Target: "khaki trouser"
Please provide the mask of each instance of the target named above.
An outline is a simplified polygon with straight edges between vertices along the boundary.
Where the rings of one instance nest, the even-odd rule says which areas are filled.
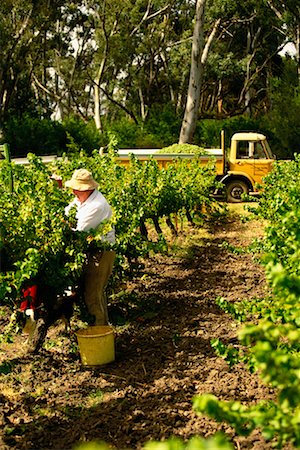
[[[84,286],[85,292],[84,294],[85,300],[89,313],[95,317],[95,325],[108,325],[107,299],[105,290],[110,276],[112,272],[115,258],[115,251],[111,250],[103,250],[105,251],[93,252],[88,255],[88,260],[85,272]]]

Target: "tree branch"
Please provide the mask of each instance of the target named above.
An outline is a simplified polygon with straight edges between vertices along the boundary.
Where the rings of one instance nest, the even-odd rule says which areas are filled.
[[[206,62],[208,57],[209,51],[216,36],[216,34],[221,22],[221,21],[220,17],[214,24],[213,28],[207,40],[202,53],[201,60],[201,62],[204,66]]]
[[[150,20],[166,11],[170,6],[170,4],[168,4],[159,10],[149,15],[151,0],[149,0],[147,7],[147,9],[144,15],[138,25],[134,28],[130,34],[130,36],[132,36],[139,30],[142,25],[142,24],[148,20]]]
[[[138,121],[133,113],[125,106],[121,103],[114,99],[103,87],[99,86],[98,86],[99,88],[105,95],[110,101],[119,107],[123,110],[134,120],[135,124],[138,124]]]
[[[59,96],[45,87],[37,78],[33,72],[31,75],[35,84],[43,91],[48,95],[58,101],[61,101],[62,97],[63,96]]]

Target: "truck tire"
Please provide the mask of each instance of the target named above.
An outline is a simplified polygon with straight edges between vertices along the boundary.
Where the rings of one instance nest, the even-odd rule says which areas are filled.
[[[242,194],[248,194],[249,192],[249,188],[247,184],[243,181],[239,180],[233,180],[226,185],[226,198],[228,202],[233,203],[237,203],[242,202],[241,198]]]

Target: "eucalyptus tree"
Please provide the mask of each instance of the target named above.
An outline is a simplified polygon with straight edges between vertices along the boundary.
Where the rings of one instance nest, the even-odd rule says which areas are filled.
[[[235,0],[198,0],[196,4],[196,14],[193,38],[190,81],[187,97],[186,107],[179,140],[183,142],[192,142],[198,117],[210,115],[219,117],[245,113],[252,115],[268,107],[267,91],[268,79],[272,73],[280,63],[280,59],[277,54],[283,44],[284,38],[279,27],[279,19],[266,4],[265,0],[246,0],[241,3]]]
[[[295,47],[295,55],[297,63],[298,69],[298,77],[300,80],[300,5],[299,1],[295,0],[266,0],[266,2],[269,7],[280,21],[281,23],[281,31],[285,38],[285,43],[293,43]]]
[[[113,117],[126,113],[135,123],[145,122],[154,103],[169,103],[178,104],[180,85],[177,80],[177,76],[182,77],[182,72],[187,73],[184,62],[174,77],[172,61],[175,47],[179,48],[185,41],[184,34],[191,26],[191,10],[189,0],[103,0],[77,0],[70,3],[66,2],[60,9],[60,14],[46,34],[47,42],[44,52],[45,66],[41,60],[32,67],[31,78],[37,97],[46,99],[56,113],[55,118],[63,118],[71,111],[86,120],[93,115],[97,129],[102,130],[101,117]]]
[[[28,110],[28,103],[32,104],[31,114],[38,114],[40,118],[47,117],[62,118],[71,112],[76,114],[85,119],[90,112],[90,96],[88,90],[88,80],[86,72],[92,61],[94,52],[94,34],[93,21],[86,8],[85,0],[54,0],[50,2],[46,0],[3,0],[0,5],[0,50],[1,54],[0,69],[0,120],[5,120],[10,106],[14,106],[13,113],[21,113]]]
[[[29,70],[27,58],[29,51],[33,44],[33,42],[36,38],[32,29],[33,13],[33,5],[29,2],[6,0],[2,0],[0,7],[0,122],[2,126],[8,113],[10,105],[21,81],[26,82],[26,74]]]
[[[259,111],[268,107],[267,88],[269,79],[273,73],[277,71],[280,64],[280,59],[278,55],[279,50],[283,47],[284,39],[279,29],[279,22],[277,17],[267,8],[264,0],[249,0],[243,4],[239,16],[239,22],[235,30],[237,39],[244,43],[244,48],[241,55],[244,66],[244,78],[237,102],[237,107],[241,112],[245,111],[248,115],[252,115],[255,109]]]
[[[179,96],[176,89],[178,85],[173,76],[171,60],[174,47],[180,44],[185,29],[191,25],[189,1],[183,0],[126,0],[121,3],[116,0],[106,0],[94,10],[94,16],[97,21],[95,28],[95,40],[97,46],[93,63],[94,76],[95,108],[95,119],[97,126],[101,126],[99,119],[100,105],[103,111],[123,111],[137,123],[146,121],[153,104],[171,102],[175,104]],[[185,21],[184,27],[181,21]]]
[[[192,50],[190,74],[188,92],[186,106],[179,139],[179,143],[184,143],[191,142],[192,138],[193,138],[197,122],[200,98],[200,92],[203,75],[203,70],[204,70],[202,58],[204,47],[204,28],[205,10],[206,0],[197,0],[196,7],[195,21],[192,45]]]
[[[48,41],[56,38],[54,25],[59,17],[64,0],[55,0],[51,2],[44,0],[38,2],[34,0],[2,0],[0,6],[0,120],[2,124],[5,120],[13,103],[16,111],[24,111],[28,107],[28,103],[37,101],[42,104],[39,97],[34,100],[34,88],[32,84],[32,76],[33,70],[37,67],[43,67],[43,77],[49,64],[46,62]]]
[[[44,37],[43,59],[39,59],[32,65],[31,80],[38,100],[41,104],[43,97],[52,117],[59,120],[71,113],[77,115],[85,120],[89,111],[89,96],[87,78],[85,72],[91,63],[93,54],[93,25],[90,15],[86,12],[85,0],[75,0],[71,2],[61,0],[55,19],[45,28]]]

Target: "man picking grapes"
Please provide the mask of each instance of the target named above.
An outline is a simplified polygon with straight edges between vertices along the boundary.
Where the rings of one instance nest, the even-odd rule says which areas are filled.
[[[75,198],[65,209],[66,215],[68,215],[73,206],[77,209],[75,216],[77,223],[74,231],[87,231],[98,228],[100,224],[111,219],[112,215],[112,211],[111,207],[104,196],[98,189],[98,184],[93,178],[92,174],[87,169],[77,169],[73,174],[71,179],[65,182],[65,186],[72,189]],[[84,297],[89,313],[95,317],[95,325],[104,325],[108,324],[108,318],[107,303],[105,289],[112,271],[115,258],[115,250],[92,249],[87,256],[87,264],[84,274]],[[115,232],[113,227],[103,238],[103,241],[111,244],[115,244]]]

